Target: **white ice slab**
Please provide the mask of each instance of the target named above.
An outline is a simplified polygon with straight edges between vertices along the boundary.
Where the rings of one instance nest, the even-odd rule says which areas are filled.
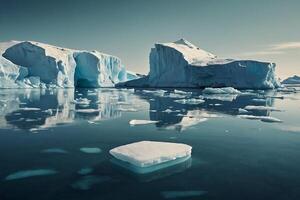
[[[134,126],[135,125],[139,125],[154,124],[158,122],[159,121],[145,120],[141,120],[133,119],[135,120],[131,120],[130,119],[129,124]]]
[[[188,145],[179,143],[160,142],[150,141],[143,141],[120,146],[110,150],[110,154],[116,158],[125,162],[127,162],[138,167],[149,167],[170,161],[182,158],[191,156],[192,147]]]

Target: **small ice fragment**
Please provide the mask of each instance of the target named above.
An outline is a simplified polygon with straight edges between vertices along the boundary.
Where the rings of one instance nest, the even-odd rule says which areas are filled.
[[[89,174],[93,172],[93,168],[87,167],[88,168],[83,168],[78,171],[77,173],[81,175],[85,175]]]
[[[158,123],[158,121],[146,120],[139,120],[133,119],[135,120],[130,120],[129,123],[131,125],[140,125],[153,124]]]
[[[274,117],[266,116],[262,116],[246,115],[238,115],[238,117],[246,119],[259,120],[263,121],[264,122],[270,122],[279,123],[283,121]]]
[[[262,106],[249,105],[247,106],[243,109],[250,110],[260,110],[275,111],[282,111],[274,107]]]
[[[239,114],[245,114],[249,112],[250,111],[244,110],[246,109],[239,108],[238,110]]]
[[[161,194],[164,198],[169,199],[178,198],[182,198],[195,197],[203,195],[207,193],[206,191],[190,190],[192,191],[165,191],[161,192]]]
[[[251,100],[254,102],[256,102],[261,103],[259,102],[264,103],[266,102],[266,99],[260,99],[256,98]]]
[[[81,150],[79,151],[90,154],[94,154],[101,153],[102,152],[100,148],[94,147],[83,147],[79,149]]]
[[[57,153],[64,154],[69,153],[63,149],[57,148],[51,148],[49,149],[45,149],[40,152],[43,153]]]
[[[188,92],[180,90],[175,89],[174,92],[174,93],[181,94],[192,94],[192,92]]]
[[[44,111],[46,114],[52,115],[53,113],[52,109],[48,109]]]
[[[29,111],[37,111],[42,110],[40,108],[36,108],[24,107],[25,108],[20,108],[20,110]]]
[[[37,169],[33,170],[29,170],[19,171],[9,175],[4,179],[7,180],[13,180],[26,178],[30,177],[37,176],[52,175],[57,173],[57,171],[50,169]]]
[[[96,113],[100,111],[101,110],[95,109],[79,109],[75,111],[78,113]]]
[[[138,110],[134,108],[121,108],[123,107],[116,109],[122,112],[137,112]]]
[[[90,104],[90,100],[89,100],[86,98],[79,98],[77,99],[72,101],[72,103],[73,103],[81,105],[86,105]]]
[[[157,112],[157,110],[148,110],[151,112]]]
[[[185,99],[175,100],[174,102],[180,103],[182,104],[186,104],[195,105],[200,104],[206,102],[202,99],[198,99],[193,98],[189,99]]]
[[[185,157],[191,156],[192,147],[188,145],[179,143],[160,142],[150,141],[140,141],[142,142],[137,142],[117,147],[109,151],[111,155],[118,159],[131,164],[138,167],[149,167],[170,161]]]
[[[212,88],[208,87],[206,88],[201,92],[204,94],[240,94],[241,92],[231,87],[217,88]]]
[[[175,110],[167,109],[161,112],[164,112],[169,113],[176,112],[180,112],[180,110]]]

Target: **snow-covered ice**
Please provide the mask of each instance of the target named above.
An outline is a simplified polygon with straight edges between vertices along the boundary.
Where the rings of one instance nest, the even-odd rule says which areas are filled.
[[[114,148],[109,151],[111,155],[118,159],[131,164],[138,167],[149,167],[163,163],[175,160],[180,158],[187,157],[191,156],[192,147],[188,145],[179,143],[160,142],[152,141],[140,141],[142,142],[137,142],[121,146]]]
[[[135,120],[130,120],[129,123],[131,125],[140,125],[153,124],[158,123],[158,121],[148,120],[143,120],[133,119]]]
[[[148,75],[144,77],[119,84],[120,86],[135,87],[186,87],[193,88],[216,87],[232,87],[240,89],[240,88],[267,89],[272,89],[278,87],[280,84],[275,75],[275,64],[270,62],[263,62],[251,60],[243,60],[225,59],[219,58],[211,53],[203,50],[184,39],[179,40],[171,43],[157,43],[154,48],[151,49],[150,58],[150,71]]]
[[[201,92],[204,94],[239,94],[242,93],[234,88],[230,87],[216,88],[212,88],[208,87],[206,88]]]

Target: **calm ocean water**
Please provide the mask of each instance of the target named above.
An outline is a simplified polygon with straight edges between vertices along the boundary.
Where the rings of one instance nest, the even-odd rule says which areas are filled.
[[[271,199],[300,200],[300,92],[246,91],[239,95],[202,95],[200,90],[190,90],[183,93],[175,93],[171,90],[165,92],[161,91],[114,89],[58,89],[48,90],[21,89],[17,90],[0,90],[0,200],[33,200],[128,199],[207,199],[217,200],[226,199],[235,200]],[[174,142],[185,143],[193,147],[191,160],[149,174],[139,175],[131,172],[115,164],[108,151],[114,147],[143,140]],[[262,118],[267,115],[282,120],[282,122],[268,122],[257,119],[246,119],[239,115],[243,114],[239,109],[250,105],[274,107],[274,111],[266,110],[251,110],[246,114]],[[129,126],[130,119],[142,119],[160,121],[156,124]],[[183,104],[177,101],[189,98],[203,98],[205,103]]]

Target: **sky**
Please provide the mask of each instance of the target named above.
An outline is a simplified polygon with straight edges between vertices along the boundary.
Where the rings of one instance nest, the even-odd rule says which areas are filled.
[[[118,56],[129,70],[146,74],[149,70],[149,53],[154,44],[160,42],[172,42],[184,38],[203,49],[211,52],[221,57],[247,59],[276,62],[277,66],[276,72],[281,79],[296,74],[300,75],[300,0],[186,0],[47,0],[0,0],[0,42],[10,40],[32,40],[75,49],[97,50],[106,53]]]

